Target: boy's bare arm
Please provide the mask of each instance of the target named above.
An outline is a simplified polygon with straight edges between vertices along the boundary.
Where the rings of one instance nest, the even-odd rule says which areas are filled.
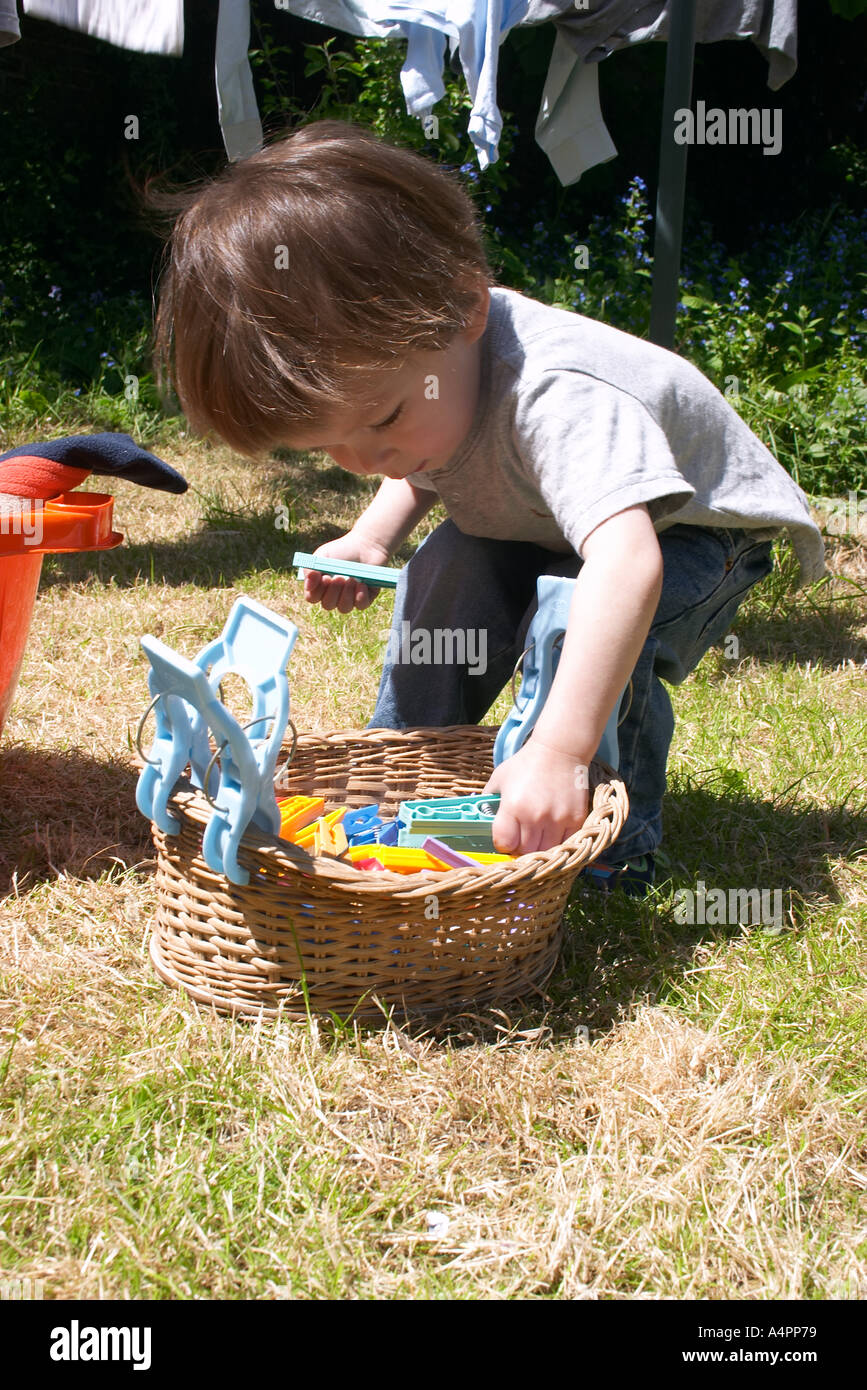
[[[494,827],[495,845],[504,851],[524,853],[551,848],[573,833],[585,820],[589,803],[585,771],[597,749],[614,703],[631,676],[657,609],[662,583],[662,555],[647,509],[643,505],[626,510],[599,526],[584,543],[584,563],[577,579],[558,671],[535,729],[520,751],[497,768],[485,790],[501,792],[501,805]]]
[[[437,498],[434,492],[414,486],[406,479],[385,478],[373,501],[352,527],[352,533],[379,549],[385,559],[390,557],[432,507]]]
[[[405,479],[384,479],[373,501],[358,519],[350,532],[317,548],[314,553],[340,559],[378,565],[384,564],[436,501],[436,495],[429,490],[417,488]],[[362,610],[369,606],[378,592],[360,581],[338,576],[329,576],[310,570],[305,577],[305,599],[312,603],[321,603],[325,609],[349,613],[355,608]]]
[[[597,749],[614,703],[630,678],[645,641],[659,602],[662,583],[662,554],[647,508],[642,505],[622,512],[596,528],[584,543],[584,563],[577,579],[562,653],[553,685],[532,737],[588,764]]]

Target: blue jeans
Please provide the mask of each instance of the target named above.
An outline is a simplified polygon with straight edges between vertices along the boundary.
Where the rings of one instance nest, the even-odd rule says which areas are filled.
[[[542,573],[575,577],[583,562],[575,553],[560,554],[529,543],[496,540],[465,535],[449,519],[427,537],[400,576],[396,593],[389,650],[370,727],[397,728],[479,723],[510,678],[536,607],[536,579]],[[664,564],[662,591],[655,618],[632,675],[632,694],[625,693],[621,708],[629,706],[619,730],[620,774],[628,789],[631,810],[615,848],[618,862],[654,851],[662,839],[662,800],[666,783],[666,766],[674,725],[671,702],[662,680],[679,685],[711,646],[728,634],[732,618],[751,587],[772,571],[771,542],[757,540],[749,531],[674,525],[658,536]],[[486,633],[486,662],[446,661],[412,665],[406,634],[419,630]]]

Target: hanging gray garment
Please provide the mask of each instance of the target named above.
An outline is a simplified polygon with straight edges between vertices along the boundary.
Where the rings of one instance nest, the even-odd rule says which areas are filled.
[[[562,184],[576,183],[583,171],[617,154],[598,105],[598,63],[618,49],[653,40],[668,40],[672,7],[661,0],[592,0],[592,9],[581,9],[570,0],[530,0],[524,25],[554,21],[557,32],[536,126],[536,141],[545,150]],[[696,12],[696,42],[706,43],[750,38],[769,63],[768,86],[777,91],[797,69],[797,0],[694,0]]]
[[[670,28],[671,0],[591,0],[592,9],[581,8],[570,0],[530,0],[523,24],[538,24],[552,20],[579,59],[597,63],[623,47],[654,40],[668,40]],[[750,38],[769,62],[768,87],[777,91],[797,69],[797,0],[693,0],[696,16],[696,42],[707,43]]]
[[[16,0],[0,0],[0,47],[8,46],[20,39],[20,27],[17,13]]]

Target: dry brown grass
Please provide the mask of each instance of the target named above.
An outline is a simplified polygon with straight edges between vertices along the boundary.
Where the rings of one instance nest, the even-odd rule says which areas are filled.
[[[316,1023],[245,1024],[208,1015],[155,980],[145,954],[154,904],[149,830],[133,805],[137,765],[129,741],[147,697],[138,637],[148,631],[191,654],[220,629],[236,592],[248,591],[298,622],[303,634],[292,660],[293,718],[306,730],[363,723],[376,691],[383,601],[351,623],[304,608],[289,560],[352,522],[365,488],[292,460],[252,469],[224,451],[193,447],[170,461],[244,514],[208,527],[201,495],[170,498],[118,486],[116,521],[128,544],[106,557],[71,557],[46,566],[21,682],[0,755],[0,867],[7,895],[0,908],[2,1160],[0,1267],[45,1281],[48,1297],[860,1298],[867,1294],[864,952],[867,888],[863,857],[863,602],[842,581],[865,582],[864,548],[837,547],[838,605],[817,617],[808,606],[746,621],[744,659],[734,668],[711,657],[682,692],[670,823],[693,870],[715,853],[718,872],[752,854],[747,882],[786,882],[798,895],[793,927],[774,942],[755,932],[674,932],[668,891],[646,906],[573,909],[564,962],[547,1004],[460,1017],[437,1029],[405,1031],[394,1018],[375,1030]],[[274,533],[273,503],[288,491],[298,494],[295,531]],[[710,767],[727,768],[741,790],[717,797],[700,780]],[[787,649],[793,630],[801,645],[798,664]]]

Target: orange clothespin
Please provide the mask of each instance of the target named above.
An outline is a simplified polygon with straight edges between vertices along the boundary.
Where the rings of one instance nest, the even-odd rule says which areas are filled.
[[[281,821],[279,837],[289,840],[294,840],[297,831],[309,825],[324,812],[324,799],[298,796],[278,801]]]

